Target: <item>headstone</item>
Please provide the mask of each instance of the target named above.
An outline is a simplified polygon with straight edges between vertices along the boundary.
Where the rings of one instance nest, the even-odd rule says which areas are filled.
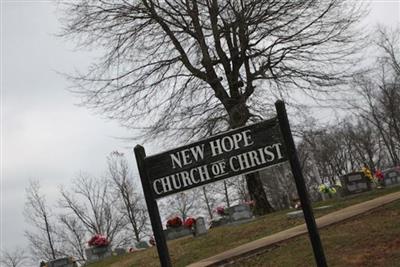
[[[141,241],[135,244],[136,249],[145,249],[149,248],[149,244],[145,241]]]
[[[255,219],[252,217],[254,217],[252,212],[249,206],[245,204],[237,204],[239,205],[232,206],[226,209],[225,210],[227,215],[225,215],[222,217],[211,221],[211,226],[210,228],[221,226],[227,224],[238,224],[245,223],[249,221]]]
[[[202,235],[207,233],[207,229],[205,219],[203,217],[199,217],[196,219],[195,230],[195,236],[197,236]]]
[[[114,252],[114,254],[118,256],[122,255],[126,253],[126,249],[122,248],[115,248],[113,252]]]
[[[364,172],[354,172],[345,175],[341,177],[341,181],[342,187],[341,191],[343,195],[348,195],[355,194],[371,190],[371,183],[367,177],[362,173]]]
[[[217,218],[212,220],[211,223],[210,228],[214,228],[217,227],[227,224],[230,222],[229,217],[230,216],[225,216],[223,217]]]
[[[235,222],[236,221],[245,220],[253,218],[253,214],[249,206],[244,204],[241,204],[233,206],[229,208],[228,207],[228,212],[230,215],[231,220]]]
[[[400,170],[396,168],[393,168],[386,170],[382,173],[384,173],[384,185],[387,186],[399,185],[400,183]]]
[[[48,267],[75,267],[78,265],[71,259],[73,258],[66,257],[65,258],[61,258],[52,260],[50,260],[47,264]]]
[[[101,247],[90,247],[85,249],[86,259],[87,257],[87,263],[91,263],[99,261],[112,255],[111,247],[109,246],[103,246]]]
[[[180,238],[185,236],[192,235],[192,230],[183,226],[179,226],[181,227],[168,228],[164,230],[164,234],[165,234],[167,240],[172,240]]]

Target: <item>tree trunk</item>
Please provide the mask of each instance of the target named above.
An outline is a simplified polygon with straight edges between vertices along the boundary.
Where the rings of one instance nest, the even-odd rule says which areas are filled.
[[[272,212],[274,210],[268,200],[261,180],[260,178],[260,174],[259,172],[255,172],[246,175],[246,181],[251,200],[255,201],[254,211],[255,215],[261,215]]]
[[[272,207],[267,198],[260,176],[259,172],[256,172],[245,175],[247,186],[251,200],[255,201],[254,211],[255,215],[262,215],[274,211]],[[248,120],[250,116],[249,110],[245,103],[239,100],[236,104],[231,107],[228,111],[230,118],[230,124],[231,128],[237,128],[245,125]]]
[[[229,194],[227,185],[226,180],[223,181],[224,187],[224,192],[227,206],[229,209],[230,205]]]
[[[47,217],[48,216],[44,215],[44,219],[45,225],[47,236],[51,251],[52,257],[54,259],[56,259],[55,250],[54,251],[53,241],[50,234],[50,228]]]
[[[211,220],[213,219],[212,209],[211,209],[208,198],[206,192],[205,186],[203,186],[202,189],[204,197],[207,207],[208,212]]]

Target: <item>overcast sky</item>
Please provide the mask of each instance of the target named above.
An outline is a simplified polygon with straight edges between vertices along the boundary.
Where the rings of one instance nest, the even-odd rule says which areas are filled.
[[[25,189],[29,183],[29,179],[39,179],[50,203],[57,198],[59,184],[67,185],[77,172],[84,171],[98,176],[105,172],[107,154],[115,150],[125,153],[130,161],[134,161],[132,147],[137,144],[124,142],[114,137],[127,137],[135,134],[119,127],[117,123],[103,120],[86,109],[75,105],[79,101],[67,91],[68,84],[64,77],[56,72],[72,72],[75,68],[84,70],[97,52],[73,51],[74,45],[54,36],[60,29],[56,7],[49,1],[2,1],[1,8],[1,223],[1,247],[11,249],[18,245],[23,247],[27,244],[22,233],[26,225],[22,214],[25,198]],[[371,1],[371,12],[367,20],[369,27],[379,23],[395,26],[400,23],[400,0],[386,1]],[[150,152],[158,149],[153,147]]]

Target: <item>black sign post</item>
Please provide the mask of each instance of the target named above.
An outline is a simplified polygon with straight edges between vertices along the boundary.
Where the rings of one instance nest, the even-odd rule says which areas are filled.
[[[309,199],[303,175],[301,169],[295,146],[292,135],[286,111],[285,105],[283,101],[277,101],[275,105],[280,126],[281,130],[286,146],[287,152],[293,175],[295,180],[296,186],[301,203],[310,238],[314,253],[314,256],[318,267],[323,267],[327,266],[327,265],[322,245]]]
[[[134,149],[136,159],[140,177],[147,206],[154,236],[160,261],[162,267],[172,267],[171,263],[168,248],[164,234],[158,207],[157,203],[152,193],[150,181],[147,174],[147,168],[145,165],[145,159],[146,155],[143,146],[137,145]]]
[[[277,117],[251,125],[229,131],[192,144],[187,145],[158,154],[146,157],[144,148],[138,145],[134,149],[145,198],[149,213],[159,256],[162,267],[170,267],[171,263],[166,242],[156,199],[227,178],[260,170],[289,160],[302,206],[310,237],[318,267],[327,267],[325,258],[306,188],[289,125],[284,103],[280,101],[276,102]]]

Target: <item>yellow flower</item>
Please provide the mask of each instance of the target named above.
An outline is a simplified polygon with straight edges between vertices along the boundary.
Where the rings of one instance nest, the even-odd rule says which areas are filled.
[[[365,176],[369,179],[371,180],[373,179],[371,171],[367,168],[365,166],[364,168],[363,166],[362,171],[364,175]]]

